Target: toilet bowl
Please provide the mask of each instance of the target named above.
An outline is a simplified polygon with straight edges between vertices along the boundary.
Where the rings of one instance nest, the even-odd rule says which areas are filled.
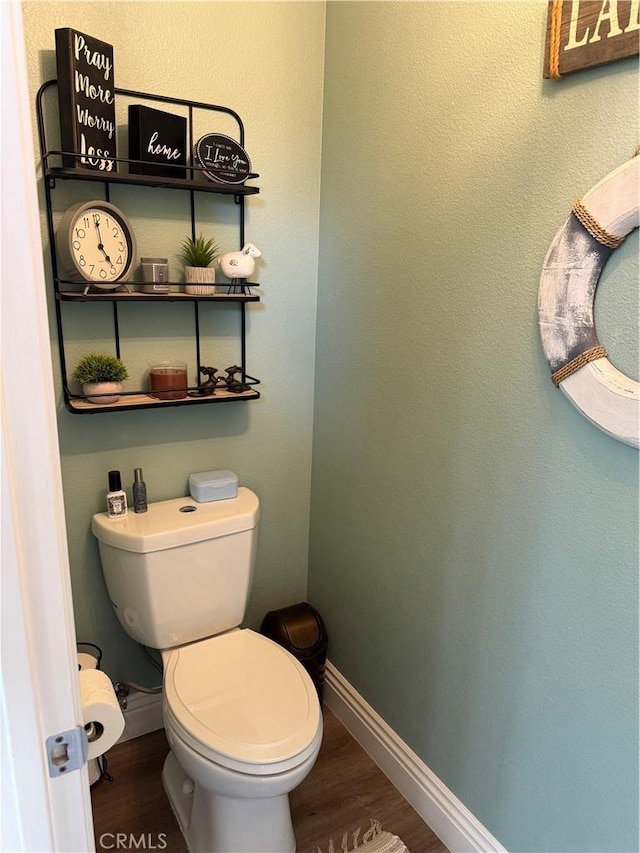
[[[171,749],[163,770],[163,785],[191,852],[224,851],[228,853],[293,853],[296,849],[287,795],[306,777],[315,762],[322,740],[322,719],[313,682],[298,661],[280,646],[246,628],[163,653],[165,669],[163,713],[166,733]]]
[[[164,667],[163,719],[171,751],[162,770],[165,790],[191,853],[294,853],[296,847],[287,795],[308,775],[316,759],[322,738],[322,716],[315,686],[303,666],[286,649],[249,629],[241,629],[251,583],[256,551],[259,502],[254,492],[240,486],[237,498],[201,503],[185,497],[148,505],[148,511],[113,520],[101,512],[92,518],[92,531],[98,540],[103,570],[111,602],[122,627],[134,640],[161,651]]]

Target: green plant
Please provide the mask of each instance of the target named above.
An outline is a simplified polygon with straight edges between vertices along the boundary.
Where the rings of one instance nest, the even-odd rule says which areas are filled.
[[[202,267],[208,267],[217,256],[219,252],[219,247],[212,238],[206,241],[204,237],[201,233],[195,240],[191,237],[186,238],[181,245],[181,255],[187,266]]]
[[[126,367],[120,359],[108,354],[100,353],[91,353],[80,360],[74,371],[73,378],[82,385],[91,383],[112,382],[121,382],[128,378],[128,372]]]

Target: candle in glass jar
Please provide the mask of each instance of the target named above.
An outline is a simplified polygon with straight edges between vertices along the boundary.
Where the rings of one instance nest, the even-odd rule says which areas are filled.
[[[151,396],[163,400],[174,400],[186,397],[188,384],[186,363],[177,362],[160,362],[150,365],[149,371]]]

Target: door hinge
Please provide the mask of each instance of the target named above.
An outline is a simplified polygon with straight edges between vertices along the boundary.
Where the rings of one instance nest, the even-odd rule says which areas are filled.
[[[49,775],[53,778],[70,773],[82,767],[87,762],[88,746],[88,740],[84,727],[78,727],[50,736],[46,741],[46,746],[48,759]]]

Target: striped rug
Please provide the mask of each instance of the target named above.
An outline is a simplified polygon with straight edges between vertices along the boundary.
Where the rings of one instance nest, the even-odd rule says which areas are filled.
[[[317,848],[311,853],[409,853],[408,849],[399,837],[383,830],[379,821],[371,820],[369,828],[363,832],[361,826],[353,831],[345,832],[339,842],[331,838],[326,846]]]

